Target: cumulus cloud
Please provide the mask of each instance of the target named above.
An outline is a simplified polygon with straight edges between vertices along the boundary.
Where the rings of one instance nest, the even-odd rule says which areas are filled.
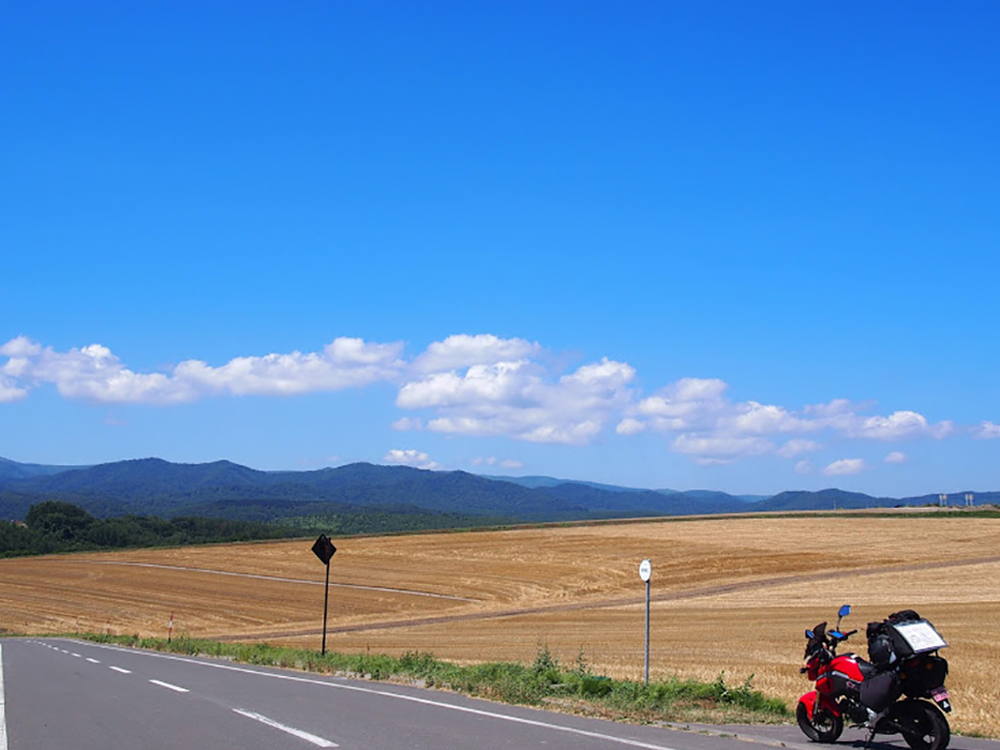
[[[357,338],[337,338],[320,352],[277,354],[234,358],[222,366],[213,367],[200,360],[185,360],[167,372],[139,373],[128,368],[106,346],[95,344],[60,352],[18,336],[0,349],[9,359],[0,370],[7,380],[15,380],[22,391],[45,383],[54,384],[60,395],[105,403],[142,403],[167,404],[191,401],[207,395],[296,395],[310,392],[339,390],[395,378],[403,365],[399,358],[403,344],[369,343]]]
[[[973,436],[977,439],[996,439],[1000,438],[1000,424],[997,424],[990,421],[982,421],[973,431]]]
[[[10,340],[0,347],[0,355],[12,358],[22,358],[36,355],[41,352],[42,348],[38,343],[33,341],[25,336],[21,335]]]
[[[439,464],[431,459],[427,453],[414,449],[390,449],[383,457],[383,461],[390,464],[402,465],[431,470],[440,468]]]
[[[505,436],[532,442],[549,443],[584,444],[594,438],[613,415],[620,412],[632,397],[628,386],[636,372],[628,364],[604,358],[599,362],[584,365],[569,374],[555,377],[539,364],[530,360],[502,361],[472,365],[463,372],[452,371],[432,373],[403,385],[398,392],[396,403],[400,408],[429,410],[434,413],[425,423],[429,430],[453,434],[488,436]]]
[[[858,474],[866,468],[864,459],[855,458],[853,459],[842,459],[832,462],[823,469],[823,474],[830,476]]]
[[[778,455],[785,458],[793,458],[802,454],[815,451],[820,449],[821,445],[814,441],[806,439],[796,438],[786,441],[777,451]]]
[[[916,412],[906,410],[894,412],[888,416],[854,417],[851,424],[844,429],[847,436],[883,440],[894,440],[903,438],[924,436],[943,438],[952,432],[954,425],[950,422],[941,422],[935,425],[930,424],[924,416]]]
[[[518,338],[503,339],[491,334],[481,334],[475,335],[459,334],[450,336],[442,341],[431,343],[424,352],[413,361],[413,368],[419,372],[437,372],[467,368],[474,365],[485,365],[503,361],[519,361],[537,354],[542,350],[539,344]]]
[[[884,463],[897,464],[905,463],[907,459],[906,453],[899,451],[892,451],[885,456]]]
[[[175,404],[212,396],[287,396],[362,387],[379,381],[397,384],[396,405],[409,413],[391,423],[396,431],[428,430],[452,435],[495,436],[540,443],[583,444],[593,442],[611,425],[619,437],[661,432],[669,449],[708,466],[766,454],[793,460],[819,449],[822,437],[880,441],[947,437],[956,431],[952,421],[933,422],[914,409],[877,414],[872,403],[836,399],[800,407],[731,398],[728,384],[720,378],[684,377],[646,395],[633,388],[637,372],[628,363],[606,357],[565,370],[534,341],[486,334],[458,334],[433,342],[413,358],[404,358],[402,343],[379,343],[341,336],[317,351],[240,356],[218,366],[193,358],[151,373],[132,370],[107,347],[98,343],[59,352],[21,335],[0,345],[0,403],[24,399],[32,389],[48,383],[64,396],[104,403]],[[1000,425],[985,420],[970,431],[975,438],[1000,438]]]
[[[673,449],[677,452],[715,460],[757,455],[768,453],[774,450],[774,444],[766,439],[755,437],[710,436],[700,436],[689,434],[681,434],[676,437],[672,443]]]
[[[474,466],[498,466],[509,469],[516,469],[523,468],[524,464],[522,462],[512,459],[499,459],[493,456],[487,457],[475,457],[469,462]]]
[[[28,394],[26,389],[17,387],[13,380],[0,375],[0,403],[8,403],[22,399]]]
[[[394,430],[401,431],[417,431],[423,429],[423,423],[421,419],[417,418],[403,417],[393,422],[391,426]]]
[[[620,421],[616,427],[616,432],[621,435],[632,435],[637,434],[645,430],[647,426],[644,422],[633,418],[627,418]]]
[[[820,449],[820,442],[804,437],[789,437],[779,445],[772,440],[781,436],[808,435],[829,432],[856,439],[883,440],[924,437],[943,438],[952,432],[953,424],[947,421],[932,424],[922,415],[913,411],[897,411],[885,416],[864,414],[872,405],[842,399],[806,406],[799,410],[752,400],[734,401],[727,396],[728,386],[722,379],[683,378],[638,401],[628,409],[628,416],[617,425],[618,434],[633,434],[647,428],[676,435],[670,444],[672,450],[696,457],[699,463],[729,461],[742,457],[773,453],[785,458],[791,458]]]

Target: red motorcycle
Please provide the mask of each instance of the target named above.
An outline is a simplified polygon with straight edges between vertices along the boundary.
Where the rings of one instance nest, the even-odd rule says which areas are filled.
[[[944,682],[948,669],[947,661],[936,652],[947,645],[931,624],[911,610],[895,613],[884,621],[870,624],[868,630],[870,662],[852,653],[837,654],[837,648],[858,631],[841,632],[840,621],[852,611],[848,604],[839,609],[836,629],[828,630],[826,621],[806,632],[805,667],[799,670],[815,683],[816,689],[802,696],[797,707],[797,721],[804,734],[812,741],[832,743],[840,737],[846,722],[869,731],[866,745],[870,744],[876,734],[901,734],[911,750],[945,750],[950,739],[950,729],[944,713],[952,710]]]

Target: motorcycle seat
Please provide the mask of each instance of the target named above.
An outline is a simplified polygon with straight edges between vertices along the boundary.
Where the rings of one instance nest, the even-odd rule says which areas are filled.
[[[873,664],[857,656],[856,661],[863,677],[867,680],[881,671]]]

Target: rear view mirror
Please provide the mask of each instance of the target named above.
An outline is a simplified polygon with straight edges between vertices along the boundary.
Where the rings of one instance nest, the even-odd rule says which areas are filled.
[[[851,606],[848,604],[846,604],[841,606],[841,607],[838,611],[838,617],[845,617],[851,613]]]

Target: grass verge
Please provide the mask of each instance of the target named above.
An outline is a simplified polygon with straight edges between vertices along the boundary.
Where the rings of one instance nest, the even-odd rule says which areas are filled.
[[[226,658],[240,663],[297,669],[315,673],[418,684],[512,704],[528,705],[609,719],[645,723],[661,721],[712,723],[777,723],[791,716],[783,700],[767,697],[751,688],[751,678],[738,685],[727,684],[722,673],[711,683],[673,678],[649,683],[615,679],[591,673],[582,653],[571,667],[560,665],[545,647],[540,647],[533,664],[489,663],[463,666],[436,659],[431,653],[414,652],[395,657],[383,654],[349,654],[329,652],[325,655],[309,650],[258,644],[227,643],[181,637],[172,640],[97,634],[76,634],[91,641],[191,655]]]

